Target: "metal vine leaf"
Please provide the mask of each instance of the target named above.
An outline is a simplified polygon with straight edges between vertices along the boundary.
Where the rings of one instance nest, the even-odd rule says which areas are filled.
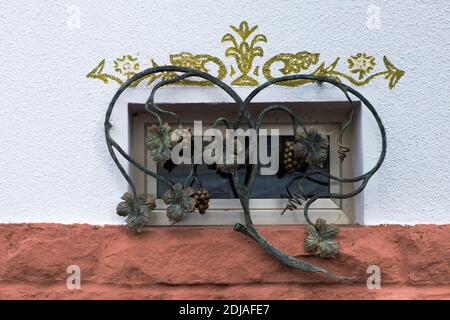
[[[294,152],[295,156],[299,161],[303,161],[309,164],[317,166],[322,167],[327,158],[328,144],[328,140],[324,137],[315,129],[312,129],[307,131],[297,130],[296,137],[296,141],[293,147]]]
[[[139,170],[169,187],[163,199],[167,205],[167,216],[172,223],[180,222],[189,214],[197,210],[203,214],[208,208],[209,194],[205,189],[195,190],[191,188],[194,182],[202,183],[196,173],[196,166],[192,164],[190,174],[184,184],[174,183],[168,178],[150,170],[130,156],[111,136],[111,115],[117,101],[124,91],[145,79],[160,79],[153,89],[145,106],[146,111],[157,117],[159,125],[152,127],[146,142],[154,160],[163,163],[169,159],[173,141],[185,137],[189,142],[192,137],[188,128],[171,138],[172,130],[168,124],[162,124],[160,115],[164,114],[174,116],[181,123],[177,114],[163,109],[155,105],[153,100],[156,91],[164,86],[195,77],[218,87],[230,96],[240,109],[232,123],[224,118],[217,119],[214,123],[223,123],[228,127],[235,129],[245,126],[258,132],[266,116],[273,112],[285,112],[292,120],[293,132],[297,133],[294,141],[286,143],[284,152],[286,156],[284,166],[297,182],[298,190],[291,192],[288,187],[288,205],[285,210],[293,210],[304,204],[303,211],[307,224],[304,245],[306,250],[324,258],[334,257],[339,251],[337,226],[320,219],[313,223],[308,214],[311,204],[320,199],[343,199],[350,198],[363,191],[370,179],[383,163],[386,153],[386,131],[375,109],[365,97],[354,89],[342,83],[335,77],[306,74],[292,74],[270,79],[253,90],[244,100],[229,86],[220,79],[198,69],[176,66],[156,66],[133,75],[125,81],[113,97],[106,113],[104,126],[108,150],[115,164],[130,186],[131,192],[124,195],[117,209],[117,214],[127,217],[127,226],[141,231],[149,220],[150,214],[155,207],[153,196],[145,195],[137,196],[134,182],[118,159],[118,153]],[[370,170],[356,177],[344,177],[332,175],[319,170],[312,170],[307,173],[297,169],[305,164],[320,167],[325,160],[329,141],[319,132],[307,129],[298,117],[295,111],[281,105],[269,106],[254,117],[249,110],[253,99],[262,91],[272,85],[290,84],[299,82],[318,83],[326,83],[335,87],[343,93],[353,108],[352,96],[359,99],[376,121],[380,134],[382,146],[378,161]],[[308,272],[322,273],[336,280],[345,280],[350,278],[335,275],[321,267],[288,255],[276,248],[259,233],[253,223],[250,207],[250,195],[261,166],[259,157],[257,163],[240,165],[247,171],[245,181],[241,181],[237,174],[233,174],[235,169],[228,171],[232,187],[236,192],[241,205],[244,217],[244,223],[235,223],[234,230],[253,239],[264,250],[285,265]],[[321,193],[308,197],[302,188],[301,181],[315,174],[324,176],[332,182],[353,184],[355,189],[346,193]],[[387,70],[384,74],[395,85],[403,72],[395,68],[386,58],[384,62]],[[302,53],[295,57],[303,65],[295,66],[300,69],[309,64],[316,64],[318,56]],[[250,28],[244,23],[237,28],[232,28],[245,42],[257,28]],[[330,66],[326,67],[322,63],[318,69],[320,74],[336,75],[337,60]],[[337,144],[339,157],[342,162],[350,148],[344,145],[339,137]],[[347,123],[341,127],[340,138],[352,120],[351,116]],[[162,79],[163,74],[177,75],[167,80]],[[232,36],[227,36],[226,41],[234,42]],[[103,66],[99,66],[97,72],[101,72]],[[370,57],[360,56],[366,60]]]
[[[173,187],[164,194],[163,199],[166,204],[168,204],[167,213],[170,222],[174,224],[183,220],[187,215],[195,210],[196,201],[195,198],[191,197],[194,193],[193,189],[189,187],[185,189],[181,183],[176,183]]]
[[[165,123],[161,125],[152,125],[149,129],[149,134],[146,140],[147,147],[152,155],[154,160],[157,162],[164,162],[170,159],[172,140],[171,138],[172,130],[169,124]]]
[[[315,252],[319,256],[323,258],[334,258],[338,252],[339,248],[339,244],[336,239],[339,233],[338,225],[332,224],[327,224],[325,220],[318,218],[315,225],[307,225],[305,229],[307,235],[304,241],[305,250],[308,252]]]
[[[119,216],[126,217],[127,227],[135,230],[140,233],[144,227],[149,223],[151,213],[156,207],[155,200],[157,199],[151,195],[141,194],[136,197],[131,194],[127,192],[121,197],[123,201],[118,204],[116,211]]]

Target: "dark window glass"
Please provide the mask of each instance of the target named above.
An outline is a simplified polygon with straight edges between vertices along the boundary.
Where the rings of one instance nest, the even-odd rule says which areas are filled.
[[[281,135],[279,141],[280,148],[279,153],[279,167],[278,174],[274,175],[259,175],[256,177],[252,192],[251,198],[256,199],[270,199],[283,198],[287,193],[287,186],[290,185],[290,191],[298,192],[297,182],[299,181],[297,173],[293,174],[288,174],[283,165],[284,152],[283,148],[286,141],[293,141],[293,136]],[[229,180],[229,176],[220,172],[210,168],[205,164],[199,164],[197,167],[197,172],[204,188],[208,189],[211,199],[232,199],[237,197],[235,192],[232,188]],[[175,182],[180,182],[183,184],[189,174],[191,169],[191,165],[180,165],[176,166],[169,160],[163,165],[158,164],[157,169],[158,174],[166,177]],[[309,197],[315,194],[322,193],[326,193],[330,192],[329,181],[326,177],[316,174],[307,179],[304,179],[301,184],[303,190]],[[329,156],[323,168],[313,168],[307,167],[301,172],[306,173],[312,170],[319,170],[329,174]],[[167,190],[167,186],[162,183],[157,183],[157,197],[161,199],[163,195]],[[244,181],[246,174],[246,170],[245,167],[238,169],[238,174],[241,181]],[[268,139],[269,146],[268,147],[270,154],[270,143],[271,139]],[[193,188],[199,188],[198,184],[194,184]]]

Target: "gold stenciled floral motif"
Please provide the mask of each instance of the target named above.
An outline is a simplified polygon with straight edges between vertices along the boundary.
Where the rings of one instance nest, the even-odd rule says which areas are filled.
[[[357,86],[362,86],[367,84],[376,77],[384,76],[384,78],[389,80],[389,88],[393,89],[403,75],[405,72],[397,68],[390,62],[386,56],[383,57],[384,65],[386,69],[375,73],[365,78],[364,76],[371,72],[375,65],[375,58],[369,56],[365,54],[361,54],[361,56],[370,59],[364,64],[360,64],[356,65],[355,62],[349,67],[351,73],[359,73],[358,79],[356,79],[351,75],[337,69],[340,58],[336,58],[331,64],[327,65],[326,62],[322,62],[318,67],[307,74],[318,76],[324,76],[332,78],[338,81],[347,80]],[[297,74],[308,70],[310,66],[317,64],[318,63],[312,63],[308,65],[304,65],[307,69],[294,68],[290,65],[295,64],[295,59],[293,54],[289,59],[282,59],[277,55],[268,60],[264,66],[264,76],[269,80],[274,78],[271,67],[274,62],[280,62],[284,64],[283,68],[278,70],[284,75]],[[277,85],[294,87],[303,85],[313,81],[302,79],[277,83]],[[349,59],[358,57],[358,55],[350,57]]]
[[[385,73],[384,71],[385,79],[389,79],[389,88],[392,89],[394,88],[400,79],[404,74],[405,72],[401,70],[396,68],[387,58],[388,57],[384,56],[383,59],[386,69]]]
[[[365,75],[370,73],[374,68],[376,64],[375,62],[375,58],[371,56],[366,55],[366,53],[359,53],[355,55],[357,56],[351,56],[348,60],[348,67],[351,73],[358,74],[359,74],[359,80],[361,80]]]
[[[226,67],[223,62],[219,59],[213,56],[204,54],[200,55],[194,55],[188,52],[182,52],[178,54],[174,54],[170,55],[169,59],[171,64],[175,66],[185,67],[197,69],[210,74],[210,70],[207,65],[209,64],[216,65],[217,69],[217,79],[223,80],[227,73]],[[178,82],[179,85],[209,86],[213,85],[212,83],[206,80],[199,80],[185,79]],[[173,72],[166,72],[161,76],[163,80],[171,79],[177,76],[177,73]],[[157,76],[153,79],[156,80]]]
[[[405,72],[397,68],[390,62],[386,56],[383,56],[383,61],[385,68],[385,70],[377,72],[365,78],[361,79],[356,79],[346,73],[335,70],[339,59],[338,57],[330,66],[325,68],[325,64],[321,64],[324,66],[319,70],[318,69],[317,75],[320,75],[332,77],[340,81],[343,79],[345,79],[357,86],[362,86],[367,84],[374,78],[382,76],[389,81],[388,85],[390,89],[393,89]],[[375,59],[373,63],[375,64]]]
[[[295,54],[289,53],[282,53],[275,56],[271,58],[264,64],[263,69],[263,73],[267,80],[273,79],[273,76],[271,74],[271,68],[274,63],[281,63],[281,67],[279,70],[282,75],[296,74],[309,69],[311,65],[315,65],[318,63],[320,54],[318,53],[313,53],[306,51],[302,51]],[[308,82],[305,80],[294,80],[296,81],[285,82],[284,85],[296,86]]]
[[[114,70],[118,73],[125,76],[128,79],[139,71],[139,63],[137,58],[130,55],[124,55],[123,57],[119,58],[117,58],[114,62]]]
[[[137,57],[133,57],[132,55],[123,55],[122,57],[115,59],[113,67],[115,72],[119,74],[119,76],[125,76],[125,80],[127,80],[132,76],[138,72],[140,66]],[[92,71],[88,73],[87,78],[92,78],[101,80],[106,84],[111,80],[123,85],[124,80],[116,76],[109,74],[103,72],[105,65],[106,61],[104,58]]]
[[[182,52],[180,53],[170,55],[169,59],[171,65],[186,67],[197,69],[205,72],[210,73],[210,69],[209,64],[217,66],[217,73],[216,77],[222,81],[227,75],[226,65],[218,58],[207,54],[195,55],[188,52]],[[139,72],[139,64],[137,59],[130,55],[125,55],[124,57],[118,58],[114,61],[114,70],[120,75],[124,76],[124,80],[118,77],[104,72],[106,60],[104,58],[87,76],[87,78],[99,79],[106,83],[110,80],[114,81],[121,85],[132,76]],[[177,73],[173,72],[163,72],[165,73],[151,74],[136,81],[131,84],[132,87],[135,87],[145,80],[148,80],[146,84],[148,86],[152,84],[156,79],[168,80],[177,76]],[[202,86],[212,86],[211,82],[204,80],[199,80],[185,79],[174,84],[177,85]],[[151,67],[157,67],[158,65],[152,58],[150,62]]]
[[[87,74],[86,78],[98,79],[102,81],[106,84],[108,84],[110,79],[111,80],[117,82],[120,86],[123,82],[123,80],[117,77],[103,72],[105,65],[106,61],[104,58],[96,67]]]
[[[265,35],[261,34],[256,34],[251,40],[247,40],[251,34],[255,32],[258,27],[257,25],[249,28],[248,22],[244,21],[240,23],[239,28],[233,25],[229,27],[240,37],[241,42],[239,43],[235,36],[229,32],[222,37],[222,43],[231,42],[232,46],[226,49],[225,54],[226,57],[233,57],[241,74],[239,77],[232,81],[231,85],[246,86],[255,86],[259,84],[257,80],[249,75],[253,67],[253,62],[256,57],[263,57],[264,52],[261,46],[258,46],[257,43],[262,42],[266,43],[267,39]],[[258,69],[255,69],[254,73],[258,74]]]
[[[217,57],[206,54],[195,55],[188,52],[183,52],[169,55],[169,60],[171,65],[193,68],[215,75],[218,79],[222,80],[229,76],[232,85],[241,86],[255,86],[259,85],[258,79],[261,73],[268,81],[276,77],[302,73],[319,76],[327,76],[339,81],[348,81],[354,85],[359,86],[366,85],[375,78],[379,77],[388,80],[389,89],[393,89],[404,75],[404,71],[397,68],[387,57],[383,55],[383,62],[385,69],[377,71],[378,65],[375,57],[361,51],[348,57],[346,68],[341,69],[339,65],[340,57],[335,58],[330,65],[325,61],[319,62],[321,54],[316,52],[302,51],[295,53],[280,53],[270,58],[261,66],[255,64],[255,58],[264,56],[264,51],[258,43],[267,43],[267,36],[255,33],[259,26],[250,27],[246,21],[242,21],[238,26],[229,26],[235,34],[227,33],[221,39],[222,44],[228,42],[232,45],[225,50],[224,54],[226,58],[231,58],[235,61],[237,69],[231,64],[229,74],[223,61]],[[121,85],[139,71],[142,66],[138,61],[137,57],[130,55],[124,55],[119,58],[115,59],[112,68],[117,75],[104,72],[106,60],[104,59],[92,70],[88,73],[87,78],[99,79],[106,84],[113,81]],[[171,80],[178,74],[173,71],[149,75],[131,84],[136,86],[146,79],[146,85],[150,86],[155,80]],[[173,84],[175,85],[198,86],[213,86],[210,82],[202,79],[188,78]],[[277,85],[294,87],[304,85],[313,81],[300,79],[277,83]],[[156,67],[157,63],[151,58],[149,66]]]

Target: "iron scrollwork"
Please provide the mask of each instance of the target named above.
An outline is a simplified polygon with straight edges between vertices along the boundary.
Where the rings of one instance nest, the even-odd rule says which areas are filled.
[[[290,108],[280,105],[273,105],[266,108],[254,118],[249,110],[253,100],[260,92],[272,85],[302,81],[314,83],[327,83],[341,90],[352,107],[350,117],[342,127],[338,140],[338,151],[341,162],[350,148],[342,144],[342,136],[352,120],[354,106],[350,95],[356,97],[370,111],[376,122],[380,132],[382,147],[378,160],[374,167],[362,175],[354,177],[340,177],[318,170],[313,170],[306,173],[292,170],[299,182],[313,175],[321,175],[328,179],[341,183],[360,183],[359,187],[348,193],[319,193],[308,198],[301,189],[295,192],[289,192],[289,203],[285,210],[292,210],[304,203],[303,213],[308,223],[306,230],[305,250],[314,251],[321,257],[333,257],[339,248],[336,239],[338,232],[338,227],[319,218],[314,224],[307,213],[312,203],[319,199],[325,198],[344,199],[352,197],[363,191],[370,179],[381,166],[386,154],[386,133],[381,120],[372,104],[359,92],[335,79],[323,76],[296,74],[274,78],[259,86],[244,100],[229,86],[218,78],[200,70],[178,66],[156,66],[135,74],[122,84],[111,100],[106,114],[104,126],[107,145],[111,157],[130,186],[131,192],[125,194],[117,210],[118,215],[127,217],[127,226],[136,229],[142,229],[148,222],[148,218],[155,206],[154,196],[137,194],[135,184],[117,157],[117,152],[139,170],[162,183],[166,184],[169,190],[164,196],[164,201],[168,205],[167,214],[171,222],[175,223],[182,220],[189,213],[197,209],[202,213],[207,209],[208,194],[206,190],[193,190],[191,187],[195,181],[201,183],[196,171],[196,164],[192,165],[191,171],[184,184],[173,181],[148,169],[128,154],[122,148],[113,138],[110,131],[112,126],[110,119],[117,100],[128,87],[132,87],[143,79],[169,73],[177,75],[168,79],[163,79],[152,88],[150,95],[145,104],[145,110],[154,116],[160,124],[151,130],[147,145],[155,160],[163,162],[167,159],[167,151],[172,144],[169,136],[170,126],[162,122],[161,115],[173,116],[178,125],[182,122],[176,113],[162,108],[155,103],[155,94],[159,88],[182,81],[188,81],[195,77],[216,86],[228,94],[239,107],[236,117],[232,122],[224,118],[217,119],[215,125],[223,124],[228,128],[237,129],[243,124],[254,129],[258,132],[265,117],[272,112],[284,112],[290,117],[297,140],[289,144],[289,149],[303,155],[303,160],[319,164],[323,155],[321,151],[323,141],[319,134],[307,129],[298,117]],[[276,248],[259,233],[253,224],[249,202],[252,188],[260,168],[259,158],[256,164],[245,164],[244,167],[248,174],[244,181],[235,173],[235,167],[222,167],[218,169],[230,175],[232,186],[237,192],[244,214],[244,224],[236,223],[233,229],[255,240],[263,249],[285,265],[308,272],[322,273],[336,280],[346,280],[350,278],[335,275],[321,267],[288,255]]]

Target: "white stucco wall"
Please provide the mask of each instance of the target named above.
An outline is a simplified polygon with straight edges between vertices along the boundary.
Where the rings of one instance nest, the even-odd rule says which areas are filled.
[[[268,43],[264,45],[264,60],[278,53],[307,50],[321,53],[321,59],[330,63],[339,56],[342,64],[346,65],[346,58],[359,52],[366,52],[377,57],[377,63],[381,64],[384,55],[406,73],[393,90],[389,90],[386,81],[381,77],[358,89],[375,105],[387,129],[388,151],[385,163],[364,192],[364,224],[394,223],[410,224],[423,223],[450,223],[450,146],[450,99],[448,77],[450,66],[447,60],[450,53],[449,5],[444,1],[199,1],[73,1],[0,1],[0,126],[1,130],[0,149],[0,222],[47,222],[107,224],[123,223],[122,219],[115,215],[115,207],[127,186],[109,157],[104,140],[103,124],[106,108],[118,86],[114,82],[107,85],[96,79],[87,79],[86,75],[104,58],[108,61],[108,71],[112,71],[112,61],[125,54],[137,55],[142,65],[150,66],[150,57],[161,64],[168,63],[168,54],[181,52],[206,53],[223,58],[226,45],[219,42],[231,24],[236,25],[246,19],[250,25],[259,25],[258,31],[268,36]],[[336,92],[309,86],[298,88],[276,88],[265,94],[262,100],[336,100]],[[161,94],[159,101],[174,101],[187,102],[205,97],[213,101],[222,101],[224,96],[217,89],[179,88]],[[126,109],[114,113],[115,136],[126,145]],[[381,29],[372,30],[367,27],[367,7],[371,4],[381,8]],[[72,5],[80,9],[80,28],[67,28],[68,9]],[[375,145],[371,142],[366,144],[364,167],[369,166]],[[141,97],[140,89],[131,89],[128,98]],[[244,98],[252,88],[236,88]]]

